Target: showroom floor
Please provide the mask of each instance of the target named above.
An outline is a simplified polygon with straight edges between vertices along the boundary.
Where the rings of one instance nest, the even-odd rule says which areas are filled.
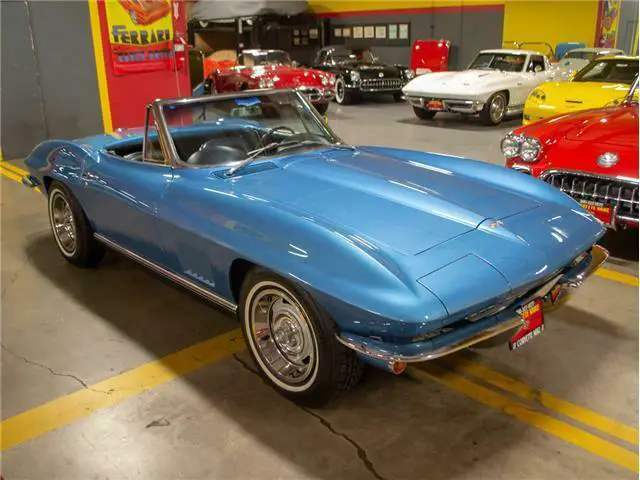
[[[356,479],[637,478],[638,376],[638,233],[610,234],[605,241],[615,257],[562,308],[548,315],[546,333],[520,351],[511,353],[505,348],[469,351],[413,368],[400,377],[368,369],[362,384],[334,409],[304,410],[282,399],[259,380],[244,349],[234,319],[111,252],[97,271],[79,270],[67,264],[57,251],[49,231],[43,197],[2,176],[2,474],[6,480],[29,479],[301,479]],[[380,101],[354,106],[329,108],[330,125],[348,143],[398,146],[461,155],[500,164],[499,140],[504,133],[520,124],[516,119],[498,128],[482,127],[477,120],[446,116],[434,122],[419,122],[406,105]]]

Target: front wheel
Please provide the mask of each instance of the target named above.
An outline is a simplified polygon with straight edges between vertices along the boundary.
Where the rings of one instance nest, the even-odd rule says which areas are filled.
[[[340,77],[336,79],[335,90],[335,100],[338,104],[343,105],[347,105],[353,103],[354,99],[352,92],[347,91],[344,79]]]
[[[340,344],[335,338],[336,331],[333,322],[308,294],[286,280],[265,270],[255,268],[249,272],[242,286],[239,310],[239,316],[249,351],[261,374],[272,387],[282,395],[297,403],[309,407],[320,407],[334,402],[344,393],[356,385],[364,367],[353,351]]]
[[[486,125],[497,125],[501,123],[505,117],[507,101],[505,94],[501,92],[497,92],[492,95],[485,104],[482,111],[480,113],[481,122]]]
[[[95,239],[93,230],[87,218],[78,201],[67,187],[60,182],[54,181],[50,186],[48,192],[48,209],[50,223],[58,249],[64,258],[73,265],[84,268],[96,267],[104,255],[104,246]]]
[[[394,93],[393,96],[395,102],[398,103],[403,101],[403,97],[402,93]]]
[[[414,112],[417,117],[423,120],[429,120],[434,118],[437,112],[418,107],[413,107]]]

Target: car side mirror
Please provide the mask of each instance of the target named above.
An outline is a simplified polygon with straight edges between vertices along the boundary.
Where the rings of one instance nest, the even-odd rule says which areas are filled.
[[[292,66],[297,67],[299,67],[301,64],[297,61],[294,60],[291,62]]]

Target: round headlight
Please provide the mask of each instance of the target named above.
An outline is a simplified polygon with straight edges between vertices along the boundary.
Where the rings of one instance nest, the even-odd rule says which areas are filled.
[[[513,135],[509,134],[501,141],[501,150],[506,158],[512,158],[517,157],[520,151],[520,143],[519,138]]]
[[[536,139],[531,137],[525,137],[522,142],[520,146],[520,157],[523,161],[528,162],[532,162],[536,161],[541,151],[541,146],[540,142]]]
[[[329,80],[325,75],[321,76],[321,82],[323,86],[324,86],[328,85],[329,81]]]
[[[410,80],[414,78],[415,76],[415,71],[412,69],[406,69],[405,72],[405,76],[407,80]]]
[[[360,80],[360,73],[357,71],[351,71],[350,73],[350,77],[351,81],[356,82]]]
[[[546,94],[542,90],[537,88],[532,91],[531,96],[533,98],[542,103],[546,101]]]

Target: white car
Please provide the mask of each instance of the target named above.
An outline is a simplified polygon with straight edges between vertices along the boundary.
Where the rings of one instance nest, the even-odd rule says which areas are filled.
[[[498,49],[480,51],[465,71],[429,73],[415,78],[403,88],[403,93],[412,106],[415,113],[420,119],[431,119],[439,112],[443,111],[474,115],[478,113],[483,123],[490,125],[497,125],[508,115],[521,113],[528,94],[538,85],[550,79],[551,66],[546,56],[536,51]]]
[[[624,54],[623,50],[608,48],[577,48],[569,51],[559,60],[558,64],[552,67],[552,74],[555,81],[568,80],[571,76],[571,74],[581,69],[598,57],[608,55],[617,55]]]

